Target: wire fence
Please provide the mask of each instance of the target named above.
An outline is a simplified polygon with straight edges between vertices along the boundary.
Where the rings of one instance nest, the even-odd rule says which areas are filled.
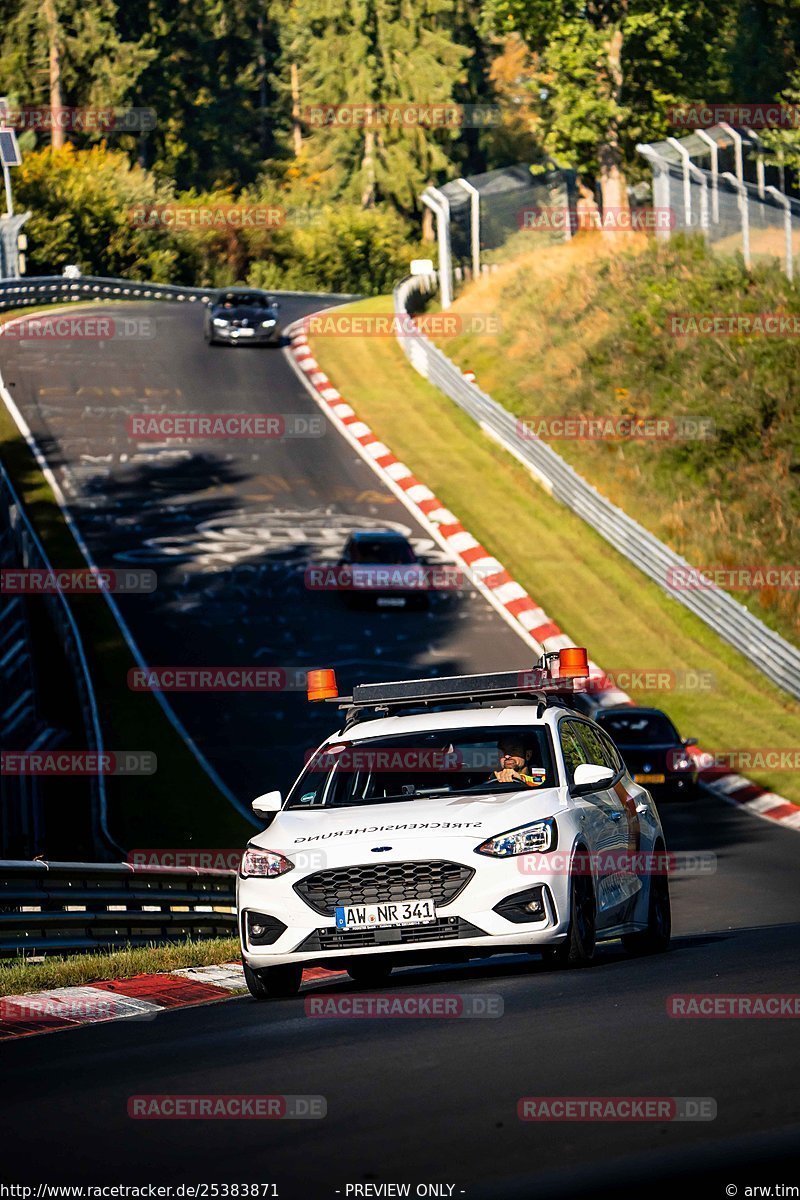
[[[544,440],[520,438],[517,419],[461,373],[458,367],[422,333],[412,338],[398,337],[399,345],[416,371],[446,394],[482,428],[521,461],[554,498],[570,508],[669,595],[690,610],[760,670],[796,698],[800,698],[800,650],[774,632],[724,590],[717,588],[686,589],[680,586],[680,579],[693,570],[689,563],[607,499],[571,467]],[[395,312],[406,313],[419,293],[430,294],[436,287],[436,276],[412,276],[402,281],[394,291]]]
[[[766,164],[758,135],[735,130],[728,126],[718,126],[682,138],[638,146],[639,151],[649,162],[653,171],[653,199],[656,210],[669,216],[656,235],[668,239],[673,232],[700,232],[714,249],[721,254],[741,254],[747,267],[756,262],[780,262],[789,279],[797,277],[800,252],[800,202],[786,193],[783,172]]]

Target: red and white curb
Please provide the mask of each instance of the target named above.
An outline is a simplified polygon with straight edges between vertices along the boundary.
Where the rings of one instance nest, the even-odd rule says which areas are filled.
[[[402,463],[358,415],[319,366],[305,333],[298,331],[291,335],[290,358],[307,388],[338,429],[420,522],[463,568],[473,584],[537,655],[575,644],[495,558],[487,551],[406,464]],[[744,777],[715,768],[706,769],[702,766],[704,751],[695,747],[689,752],[698,759],[700,781],[711,793],[756,815],[800,831],[800,808],[774,792],[769,792]],[[604,671],[590,659],[590,675],[595,689],[602,689],[603,706],[634,703],[626,693],[610,684],[603,688]]]
[[[0,998],[0,1042],[13,1038],[120,1020],[153,1019],[163,1010],[207,1004],[226,1000],[247,991],[241,963],[233,962],[215,966],[181,969],[166,973],[141,975],[121,980],[101,981],[88,985],[61,988]],[[304,972],[303,985],[347,977],[345,972],[311,968]]]

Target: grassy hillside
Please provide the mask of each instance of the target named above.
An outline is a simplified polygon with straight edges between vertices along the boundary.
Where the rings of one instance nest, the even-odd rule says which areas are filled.
[[[800,705],[775,686],[689,612],[642,575],[575,515],[549,497],[512,456],[482,434],[478,427],[448,399],[411,369],[394,338],[311,337],[316,359],[357,412],[390,447],[450,507],[487,549],[498,557],[552,617],[608,671],[654,669],[696,673],[710,684],[708,690],[630,691],[636,699],[668,710],[686,736],[697,736],[706,748],[794,747],[800,744]],[[800,803],[800,779],[795,772],[753,774],[762,784]],[[351,311],[388,313],[392,305],[388,296],[347,307]]]
[[[571,440],[547,438],[557,451],[613,501],[698,567],[800,565],[800,294],[776,267],[759,267],[749,276],[736,260],[712,256],[700,240],[679,240],[663,245],[632,238],[621,255],[596,235],[581,235],[566,247],[533,246],[528,253],[462,292],[455,311],[499,314],[503,327],[498,335],[440,339],[439,345],[461,366],[475,371],[479,385],[538,432],[542,418],[631,416],[675,422],[687,417],[712,424],[708,439]],[[799,332],[792,336],[674,336],[669,326],[672,315],[762,313],[796,314]],[[737,598],[785,637],[800,641],[800,590],[735,591]]]

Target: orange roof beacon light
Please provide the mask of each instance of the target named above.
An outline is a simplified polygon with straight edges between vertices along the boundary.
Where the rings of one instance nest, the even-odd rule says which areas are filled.
[[[310,669],[307,674],[307,697],[309,701],[316,701],[334,698],[338,697],[338,689],[334,669]]]
[[[589,672],[587,648],[579,647],[567,647],[559,650],[559,678],[575,678],[588,677]]]

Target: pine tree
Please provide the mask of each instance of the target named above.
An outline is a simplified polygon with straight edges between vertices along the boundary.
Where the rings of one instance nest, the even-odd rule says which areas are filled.
[[[120,39],[117,27],[117,4],[111,0],[17,0],[5,26],[2,61],[2,91],[18,94],[23,107],[57,108],[72,106],[106,110],[120,106],[129,99],[138,77],[154,54],[139,43]],[[51,144],[58,149],[65,142],[62,127],[56,119],[52,124]],[[81,137],[90,140],[103,137],[103,130],[85,132]]]
[[[364,124],[356,128],[335,124],[316,127],[308,121],[309,110],[341,105],[427,104],[452,101],[456,85],[465,79],[464,63],[470,52],[452,39],[454,0],[311,0],[295,0],[285,11],[280,81],[286,94],[292,65],[297,71],[301,114],[304,118],[301,165],[312,170],[324,193],[359,202],[365,209],[387,199],[407,214],[417,209],[419,192],[450,164],[447,151],[460,136],[460,129],[442,130],[422,125]]]

